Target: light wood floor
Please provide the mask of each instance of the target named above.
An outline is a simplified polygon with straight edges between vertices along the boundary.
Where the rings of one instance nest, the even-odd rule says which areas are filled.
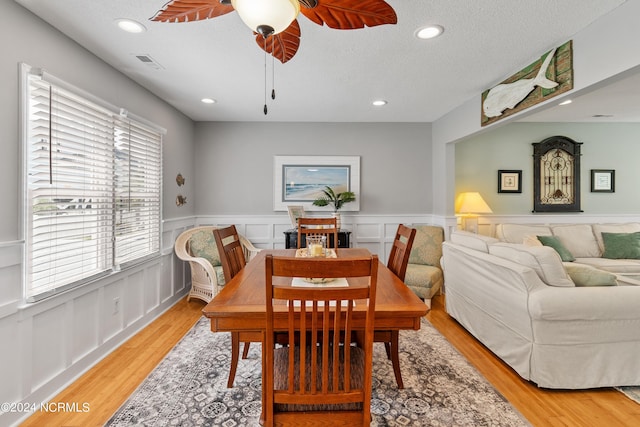
[[[195,300],[187,303],[185,298],[157,320],[107,357],[52,400],[54,402],[88,402],[91,410],[86,413],[35,413],[22,426],[102,426],[153,369],[200,317],[204,303]],[[438,296],[433,301],[433,306],[427,318],[534,426],[598,426],[640,426],[640,406],[613,389],[602,389],[582,391],[564,391],[542,390],[523,380],[513,371],[473,338],[456,322],[444,312],[443,297]]]

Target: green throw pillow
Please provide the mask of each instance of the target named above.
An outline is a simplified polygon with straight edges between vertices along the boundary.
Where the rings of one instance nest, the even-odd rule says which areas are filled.
[[[545,246],[551,247],[556,250],[560,256],[563,262],[570,262],[575,261],[575,258],[568,249],[567,250],[564,246],[556,236],[537,236],[537,239]]]
[[[577,287],[604,286],[616,286],[617,284],[616,276],[612,273],[594,268],[589,266],[579,264],[565,263],[565,269],[570,277]]]
[[[640,259],[640,232],[628,233],[611,233],[603,232],[602,236],[604,248],[603,258],[616,259]]]

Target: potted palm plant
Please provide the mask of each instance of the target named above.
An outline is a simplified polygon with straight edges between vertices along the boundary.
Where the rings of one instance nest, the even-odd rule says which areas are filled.
[[[322,190],[322,195],[312,202],[313,205],[322,207],[332,205],[334,210],[333,215],[337,220],[337,228],[339,229],[341,225],[341,219],[338,211],[342,208],[344,204],[355,201],[355,193],[348,191],[337,193],[329,186],[325,186],[325,189]]]

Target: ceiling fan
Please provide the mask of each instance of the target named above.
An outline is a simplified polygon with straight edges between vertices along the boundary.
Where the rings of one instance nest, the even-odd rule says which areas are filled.
[[[266,0],[172,0],[152,17],[151,21],[168,22],[188,22],[213,18],[229,13],[236,10],[247,25],[255,31],[257,44],[267,53],[285,63],[294,57],[298,50],[301,36],[300,27],[297,21],[299,11],[314,23],[336,29],[356,29],[397,23],[397,17],[393,8],[383,0],[272,0],[274,4],[270,5]],[[262,7],[264,12],[268,14],[281,7],[287,9],[284,14],[289,13],[289,17],[281,29],[270,25],[254,25],[246,15]]]

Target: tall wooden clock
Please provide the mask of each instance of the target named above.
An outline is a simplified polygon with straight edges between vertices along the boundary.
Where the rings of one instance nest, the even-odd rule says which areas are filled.
[[[580,152],[582,143],[563,136],[554,136],[532,144],[534,151],[533,157],[534,165],[534,207],[533,212],[582,212],[580,206]]]

